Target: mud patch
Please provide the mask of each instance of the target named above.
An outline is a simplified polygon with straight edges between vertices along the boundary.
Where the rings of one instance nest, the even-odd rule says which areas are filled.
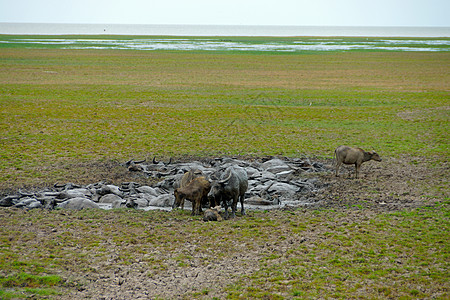
[[[355,179],[350,176],[354,167],[345,166],[347,173],[338,178],[329,174],[321,175],[320,179],[328,187],[317,194],[318,206],[334,208],[366,208],[376,211],[391,211],[415,208],[440,202],[448,196],[449,184],[447,179],[449,175],[448,161],[435,165],[431,159],[421,158],[402,157],[385,159],[382,163],[368,162],[361,167],[361,179]]]
[[[100,182],[83,184],[69,183],[47,188],[31,187],[17,191],[4,190],[0,205],[27,208],[37,208],[44,207],[54,199],[57,204],[71,198],[81,197],[98,203],[101,208],[112,208],[112,201],[98,201],[106,194],[112,194],[118,207],[125,206],[130,199],[138,200],[140,208],[147,210],[156,209],[170,210],[174,182],[186,171],[193,168],[201,168],[207,176],[229,165],[236,164],[246,167],[249,177],[249,188],[247,192],[245,206],[249,209],[265,210],[282,208],[287,209],[298,207],[313,208],[327,207],[338,208],[361,207],[384,211],[412,208],[443,199],[449,189],[448,183],[449,173],[448,162],[435,163],[433,159],[405,157],[384,159],[382,163],[368,162],[362,166],[360,179],[354,179],[354,166],[343,166],[339,177],[334,177],[334,160],[318,160],[265,157],[263,158],[189,158],[170,164],[166,162],[133,164],[137,169],[130,171],[130,164],[108,163],[104,166],[84,164],[79,166],[85,168],[88,175],[84,181],[96,178],[106,178]],[[159,201],[161,204],[151,206]]]
[[[137,178],[146,179],[142,182],[124,182],[119,185],[109,184],[105,182],[99,182],[81,185],[71,183],[63,184],[56,184],[51,188],[29,192],[20,190],[15,194],[6,195],[0,202],[0,206],[29,209],[36,208],[67,208],[80,210],[86,208],[101,208],[105,209],[125,207],[149,210],[156,209],[169,210],[174,202],[174,189],[180,186],[181,179],[186,172],[194,170],[212,182],[218,181],[228,167],[235,166],[242,167],[246,172],[248,179],[248,188],[245,195],[245,206],[249,209],[261,210],[308,205],[315,202],[315,195],[323,186],[318,178],[310,175],[328,171],[324,164],[306,159],[268,157],[248,160],[228,157],[222,157],[199,160],[191,160],[180,162],[159,162],[154,159],[150,162],[130,160],[121,166],[122,172],[124,167]]]

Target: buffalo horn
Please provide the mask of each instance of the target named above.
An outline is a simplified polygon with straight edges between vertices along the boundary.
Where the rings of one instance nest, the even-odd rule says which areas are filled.
[[[127,167],[134,162],[134,159],[132,159],[128,161],[125,163],[125,167],[126,165]]]
[[[231,171],[229,175],[226,179],[224,179],[219,181],[218,183],[222,184],[226,182],[231,178],[232,174]]]
[[[154,163],[152,164],[159,164],[159,161],[156,161],[156,156],[154,157],[152,162]],[[168,163],[163,163],[164,165],[168,165],[172,163],[172,158],[170,158]]]

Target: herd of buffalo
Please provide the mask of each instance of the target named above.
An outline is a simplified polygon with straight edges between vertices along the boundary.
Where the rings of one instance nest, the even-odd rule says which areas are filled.
[[[241,214],[245,216],[244,201],[244,196],[248,187],[248,179],[246,170],[239,166],[229,166],[222,174],[220,179],[214,180],[212,184],[207,180],[199,170],[193,170],[189,171],[183,175],[179,188],[174,190],[175,200],[173,208],[183,205],[185,199],[189,199],[192,203],[192,214],[200,214],[202,204],[209,202],[209,206],[213,208],[222,204],[225,210],[225,218],[228,218],[228,203],[231,202],[232,218],[236,213],[238,200],[240,200],[241,206]]]
[[[236,215],[238,199],[241,204],[241,214],[245,216],[244,201],[244,196],[248,187],[248,179],[246,170],[239,166],[230,166],[222,173],[221,178],[210,183],[199,170],[192,170],[185,173],[181,179],[180,186],[174,190],[175,200],[173,207],[184,206],[184,200],[189,199],[192,203],[192,214],[200,214],[202,204],[209,202],[210,209],[217,210],[215,207],[222,205],[225,211],[225,218],[228,218],[228,203],[231,203],[232,217]],[[360,148],[354,148],[347,146],[340,146],[335,149],[336,169],[336,176],[338,176],[341,164],[348,164],[355,165],[356,172],[355,177],[358,178],[358,174],[362,163],[370,160],[381,161],[380,156],[374,151],[367,152]],[[205,215],[205,220],[209,220],[212,211],[208,211]]]
[[[168,163],[156,162],[154,158],[152,164],[146,165],[132,160],[124,164],[131,172],[141,171],[148,177],[163,179],[158,182],[155,187],[141,186],[136,183],[125,183],[120,187],[101,183],[93,184],[83,187],[68,184],[60,186],[55,185],[56,191],[48,190],[32,193],[26,193],[19,191],[19,194],[9,195],[0,199],[0,206],[6,207],[10,206],[28,209],[37,208],[64,208],[68,209],[132,207],[145,209],[153,207],[166,208],[170,206],[174,209],[180,207],[184,209],[185,199],[192,203],[192,215],[200,215],[203,207],[210,207],[204,213],[204,221],[216,221],[222,218],[219,212],[224,208],[224,218],[229,218],[228,206],[231,206],[231,218],[236,216],[238,201],[241,207],[241,215],[245,215],[244,203],[254,205],[269,205],[276,206],[294,200],[300,191],[308,193],[316,189],[309,180],[302,180],[294,176],[295,172],[309,170],[329,171],[323,164],[295,159],[288,160],[272,159],[261,163],[257,162],[250,163],[245,161],[230,159],[218,159],[210,161],[204,165],[198,162],[172,164]],[[346,146],[339,146],[334,151],[336,164],[335,175],[339,176],[339,169],[342,164],[354,165],[356,170],[354,177],[358,178],[359,171],[362,163],[370,160],[381,161],[380,156],[373,151],[367,152],[359,148],[354,148]]]

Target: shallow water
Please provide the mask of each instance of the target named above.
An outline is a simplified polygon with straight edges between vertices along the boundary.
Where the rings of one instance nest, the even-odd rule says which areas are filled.
[[[353,40],[336,38],[313,38],[285,39],[278,41],[271,39],[266,41],[262,40],[225,40],[218,38],[151,38],[145,39],[141,38],[131,39],[105,39],[91,38],[93,39],[61,38],[56,37],[54,38],[11,38],[0,40],[0,44],[13,44],[28,47],[71,49],[134,50],[154,51],[159,50],[204,51],[235,51],[282,52],[327,51],[362,51],[366,50],[373,51],[431,51],[435,52],[444,51],[450,51],[450,40],[446,39],[399,39],[377,38]]]

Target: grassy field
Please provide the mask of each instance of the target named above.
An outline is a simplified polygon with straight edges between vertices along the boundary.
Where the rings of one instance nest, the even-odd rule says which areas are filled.
[[[39,298],[76,299],[72,291],[84,291],[84,298],[97,299],[103,297],[122,299],[138,298],[137,293],[132,296],[131,292],[138,286],[150,292],[151,298],[168,299],[180,298],[225,299],[312,299],[323,298],[346,299],[352,298],[367,299],[447,299],[449,295],[448,274],[448,210],[440,206],[412,211],[380,214],[357,210],[335,211],[331,210],[307,211],[249,212],[248,216],[231,222],[206,223],[193,219],[188,212],[149,212],[125,210],[72,212],[68,211],[42,211],[0,210],[2,220],[0,258],[0,298],[30,295]],[[169,284],[180,279],[187,278],[185,283]],[[160,287],[164,283],[176,290]],[[224,274],[222,268],[229,265]],[[131,278],[138,278],[134,284]]]
[[[152,297],[169,298],[239,299],[260,298],[272,299],[355,298],[432,298],[449,299],[448,275],[449,255],[448,165],[450,52],[347,52],[291,54],[147,51],[30,49],[1,47],[0,52],[0,191],[64,182],[84,183],[115,179],[120,163],[135,158],[235,155],[271,155],[332,157],[334,148],[342,143],[376,150],[387,161],[403,162],[411,168],[430,171],[411,176],[406,172],[399,173],[396,187],[389,190],[390,175],[373,181],[337,182],[350,186],[360,185],[368,194],[348,200],[369,203],[391,199],[420,199],[426,206],[396,211],[378,211],[359,204],[337,209],[249,212],[248,216],[221,223],[204,223],[187,212],[99,211],[27,211],[0,208],[0,298],[30,297],[68,299],[80,297],[99,298],[115,291],[125,293],[139,286],[153,292]],[[158,290],[159,285],[182,278],[193,279],[188,283],[181,283],[176,291]],[[213,285],[195,277],[220,276]],[[346,198],[345,192],[336,192],[333,197]],[[120,294],[125,299],[137,298],[130,294]],[[400,183],[405,191],[394,190]]]
[[[1,152],[0,181],[3,188],[40,183],[44,177],[50,183],[75,178],[75,163],[111,160],[125,161],[134,157],[235,154],[257,155],[276,154],[292,156],[303,154],[331,157],[335,146],[342,144],[358,145],[364,148],[375,149],[383,155],[394,156],[405,154],[417,156],[434,156],[448,159],[448,113],[450,53],[342,53],[301,55],[229,54],[175,52],[0,49],[0,80],[1,106],[0,131],[2,142]]]

